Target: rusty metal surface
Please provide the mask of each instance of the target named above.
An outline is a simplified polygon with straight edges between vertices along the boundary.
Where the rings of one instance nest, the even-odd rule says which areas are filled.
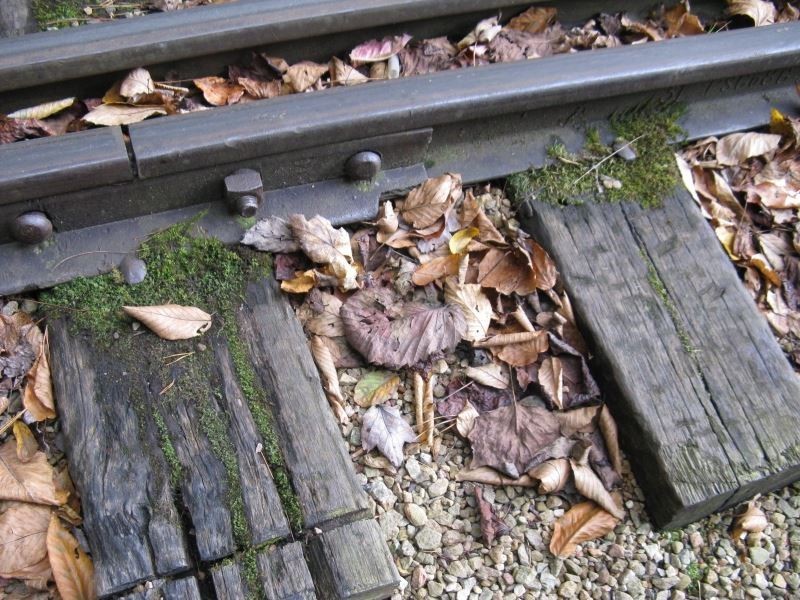
[[[261,152],[266,142],[274,152],[295,150],[317,143],[320,137],[342,141],[362,136],[366,130],[375,136],[420,127],[434,127],[579,103],[585,103],[632,94],[663,93],[702,83],[708,96],[736,104],[736,80],[729,91],[725,80],[760,76],[769,71],[775,78],[766,77],[765,85],[793,86],[791,68],[800,65],[800,23],[791,23],[641,45],[444,72],[350,88],[338,88],[297,97],[279,97],[269,101],[222,108],[210,114],[192,113],[161,121],[141,122],[130,127],[131,142],[141,177],[154,177],[179,170],[213,165],[222,155],[228,160],[245,160]]]
[[[237,243],[246,229],[255,221],[232,217],[224,202],[212,202],[55,234],[50,240],[33,249],[15,242],[0,245],[0,259],[3,265],[3,276],[0,280],[0,295],[14,294],[27,290],[48,287],[82,276],[92,276],[107,272],[116,267],[150,235],[173,224],[202,215],[197,224],[202,230],[226,243]],[[320,214],[336,225],[372,219],[377,212],[379,199],[386,192],[413,187],[428,178],[424,167],[418,165],[385,171],[370,185],[356,187],[342,179],[267,191],[255,219],[273,215],[285,217],[294,213],[302,213],[309,217]]]

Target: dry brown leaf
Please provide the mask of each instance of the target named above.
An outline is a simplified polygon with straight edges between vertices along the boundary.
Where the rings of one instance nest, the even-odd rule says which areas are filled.
[[[667,27],[667,37],[685,36],[696,35],[705,33],[705,29],[698,17],[689,11],[688,0],[684,2],[680,2],[673,7],[665,11],[664,16],[664,21]]]
[[[753,20],[755,26],[759,26],[768,25],[774,23],[777,16],[776,8],[772,2],[765,0],[728,0],[727,13],[733,16],[746,16]]]
[[[585,497],[595,502],[605,510],[620,520],[624,517],[624,512],[609,492],[607,491],[602,482],[592,469],[586,462],[588,458],[588,454],[591,447],[587,447],[583,458],[579,460],[570,459],[570,463],[572,468],[576,489]]]
[[[755,501],[749,501],[746,505],[746,510],[742,513],[735,516],[732,524],[731,533],[734,540],[739,542],[745,534],[753,533],[760,533],[765,529],[768,524],[767,518],[763,511],[756,505]]]
[[[473,469],[462,469],[456,475],[456,481],[465,481],[500,486],[536,487],[537,482],[527,474],[523,474],[520,478],[510,478],[489,467],[484,466]]]
[[[47,118],[73,105],[76,100],[75,96],[55,101],[48,102],[27,108],[18,110],[8,114],[7,117],[11,119],[23,120],[30,119],[38,120]]]
[[[328,64],[323,65],[309,61],[303,61],[288,68],[283,77],[284,82],[289,85],[294,92],[303,92],[315,84],[324,74],[328,72]]]
[[[505,28],[533,33],[541,33],[546,30],[548,26],[554,22],[557,14],[557,9],[549,7],[532,7],[513,18],[509,22]]]
[[[339,281],[340,288],[344,291],[358,289],[357,271],[353,264],[353,257],[349,234],[343,228],[335,229],[328,220],[318,215],[309,220],[299,214],[290,215],[289,224],[293,236],[298,242],[304,253],[315,263],[329,265],[334,274]]]
[[[538,494],[547,494],[561,491],[566,486],[571,472],[569,460],[565,458],[547,460],[529,471],[528,475],[539,481]]]
[[[376,63],[384,61],[395,55],[403,49],[412,38],[408,33],[401,36],[387,37],[380,40],[370,40],[359,45],[352,50],[349,55],[351,60],[354,64],[369,63]]]
[[[363,408],[368,408],[377,404],[381,404],[391,397],[400,384],[400,379],[398,375],[394,373],[385,371],[372,371],[363,376],[358,382],[354,389],[354,401]]]
[[[405,420],[401,416],[397,407],[391,406],[377,405],[367,410],[362,419],[362,446],[364,450],[369,451],[376,447],[395,467],[399,467],[403,461],[403,447],[406,443],[417,442],[417,436]]]
[[[540,452],[560,437],[559,426],[551,412],[542,406],[528,406],[521,404],[514,404],[480,415],[468,438],[471,443],[473,454],[471,467],[490,466],[512,477],[516,478],[528,471]]]
[[[524,297],[539,289],[550,289],[555,283],[556,271],[548,257],[542,264],[547,270],[540,273],[533,260],[542,259],[547,255],[537,251],[532,258],[526,251],[508,248],[502,249],[492,248],[485,254],[478,267],[478,282],[484,287],[492,288],[503,294],[510,295],[514,293]]]
[[[409,193],[404,202],[400,213],[403,219],[417,229],[429,227],[442,217],[462,195],[461,180],[460,175],[446,173],[439,177],[429,179]]]
[[[506,535],[509,531],[508,526],[496,515],[491,503],[483,498],[483,490],[479,487],[475,487],[474,492],[479,512],[479,519],[482,535],[487,546],[491,546],[494,540],[497,535]]]
[[[329,67],[332,83],[335,85],[349,86],[356,85],[368,82],[369,78],[361,73],[353,67],[345,63],[336,57],[333,57],[330,62]]]
[[[25,463],[21,462],[17,456],[16,443],[14,439],[8,439],[0,448],[0,499],[46,504],[60,506],[67,501],[68,493],[58,488],[54,480],[54,472],[48,461],[44,452],[37,452]]]
[[[491,320],[494,315],[491,303],[488,298],[481,290],[481,286],[477,284],[460,284],[454,279],[447,279],[445,285],[445,301],[460,307],[466,321],[466,330],[463,336],[463,340],[475,342],[486,337]]]
[[[391,201],[387,200],[381,206],[376,225],[379,231],[380,232],[386,235],[390,235],[396,231],[397,231],[399,224],[398,217]]]
[[[331,352],[319,336],[313,336],[310,342],[310,346],[313,358],[320,372],[324,390],[333,411],[340,423],[345,424],[350,421],[344,409],[344,401],[339,384],[338,377]]]
[[[333,337],[339,337],[344,335],[340,313],[342,301],[334,295],[320,290],[315,290],[307,297],[305,302],[296,312],[307,333],[320,336]]]
[[[451,350],[460,341],[466,326],[460,308],[449,304],[430,305],[417,302],[402,302],[391,288],[372,287],[356,292],[343,305],[340,312],[346,336],[351,345],[373,364],[380,364],[393,369],[416,364],[437,352]]]
[[[488,364],[475,367],[470,366],[465,369],[465,375],[483,385],[497,389],[504,390],[509,388],[510,384],[510,379],[508,369],[501,365],[496,363],[488,363]]]
[[[246,231],[241,241],[242,244],[252,246],[259,250],[267,252],[290,253],[300,251],[300,246],[298,242],[295,238],[287,221],[279,217],[269,217],[259,221],[252,227]]]
[[[470,402],[466,401],[463,409],[458,414],[456,418],[456,428],[460,435],[466,438],[472,430],[476,419],[480,414]]]
[[[433,389],[435,385],[436,375],[431,375],[425,383],[422,405],[422,421],[423,425],[419,432],[418,438],[421,444],[432,446],[435,431],[434,422],[434,400]]]
[[[168,111],[164,106],[135,106],[119,104],[101,104],[82,117],[83,120],[92,124],[104,126],[111,126],[126,125],[140,122],[152,116],[159,115],[166,115]]]
[[[546,396],[558,410],[563,410],[563,379],[561,362],[556,356],[548,357],[543,360],[538,372],[539,379],[538,382]]]
[[[731,166],[743,163],[749,158],[757,156],[762,156],[778,149],[781,139],[781,135],[751,132],[729,134],[718,141],[716,148],[716,161],[721,165]]]
[[[49,347],[48,336],[46,332],[41,338],[41,342],[36,360],[27,376],[27,383],[23,396],[23,404],[26,410],[34,421],[56,418],[54,397],[52,387],[52,379],[49,361]]]
[[[17,578],[29,580],[47,580],[51,578],[50,564],[47,557],[46,537],[52,509],[46,506],[21,502],[0,502],[0,578]]]
[[[205,100],[214,106],[223,106],[237,103],[241,99],[245,92],[244,87],[238,84],[231,83],[227,79],[215,76],[210,76],[193,80],[194,85],[198,87],[203,93]]]
[[[555,415],[560,424],[562,435],[570,437],[577,433],[592,433],[596,428],[595,420],[601,407],[597,406],[588,406],[564,412],[560,412]]]
[[[138,320],[161,338],[167,340],[180,340],[192,338],[200,335],[209,329],[212,324],[212,316],[198,308],[173,304],[155,306],[123,306],[123,311],[128,315]]]
[[[16,442],[16,447],[17,457],[21,463],[27,463],[33,458],[38,450],[38,443],[27,425],[23,422],[18,420],[13,423],[13,432]]]
[[[564,558],[572,555],[577,548],[578,544],[601,537],[612,531],[619,520],[592,501],[577,504],[564,514],[555,524],[550,544],[550,550],[554,555]]]
[[[131,71],[121,83],[119,87],[119,94],[126,98],[132,98],[136,96],[153,93],[155,90],[155,85],[149,72],[143,68],[136,68]]]
[[[498,17],[492,17],[480,21],[470,33],[458,42],[457,46],[459,50],[475,44],[486,43],[491,42],[494,37],[503,29],[498,23]]]
[[[417,267],[412,276],[412,282],[418,286],[424,286],[440,279],[457,275],[459,271],[460,257],[452,254],[433,258]]]
[[[63,527],[58,517],[53,513],[50,518],[46,536],[47,553],[59,593],[63,600],[94,600],[96,596],[93,565],[91,560],[81,547],[73,535]]]

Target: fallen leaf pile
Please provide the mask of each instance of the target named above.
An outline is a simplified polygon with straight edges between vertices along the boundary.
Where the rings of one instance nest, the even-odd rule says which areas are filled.
[[[795,370],[800,371],[800,245],[800,118],[782,114],[774,109],[769,132],[734,133],[718,139],[714,137],[701,140],[684,149],[677,157],[684,182],[730,257],[741,273],[745,286],[768,321]]]
[[[39,449],[53,433],[47,421],[56,417],[50,373],[48,338],[26,312],[16,310],[10,302],[0,314],[0,596],[27,597],[36,591],[51,592],[56,588],[62,599],[95,598],[92,562],[80,546],[65,523],[74,526],[81,523],[79,501],[72,486],[63,456],[57,454],[50,439],[45,452]]]
[[[587,365],[586,347],[576,325],[568,298],[561,288],[556,266],[544,249],[520,229],[501,190],[489,186],[462,190],[460,175],[446,174],[426,181],[395,202],[385,201],[375,222],[351,232],[333,226],[323,217],[291,216],[287,221],[274,216],[259,222],[244,234],[243,243],[275,254],[275,276],[295,304],[334,414],[345,429],[360,421],[360,440],[364,452],[377,448],[392,471],[403,464],[408,443],[431,447],[435,455],[444,431],[454,428],[472,446],[472,465],[458,473],[457,480],[539,488],[540,493],[560,493],[589,499],[591,521],[569,511],[560,526],[569,541],[552,548],[556,554],[567,554],[579,540],[608,531],[624,514],[613,491],[620,483],[621,462],[616,427]],[[492,540],[499,525],[479,497],[485,539]],[[410,400],[411,412],[404,415],[402,399]]]
[[[691,11],[688,0],[684,0],[668,8],[662,7],[642,22],[625,13],[599,14],[580,27],[566,27],[557,22],[557,8],[534,6],[501,25],[497,17],[485,19],[459,41],[445,37],[417,40],[406,34],[366,41],[342,57],[332,57],[326,64],[305,60],[291,65],[282,58],[254,52],[246,64],[229,65],[226,73],[180,82],[155,82],[145,68],[136,68],[100,98],[69,98],[15,111],[6,116],[0,115],[0,143],[57,135],[92,127],[133,124],[149,117],[192,112],[210,108],[273,98],[279,96],[466,67],[539,58],[556,54],[642,43],[723,30],[734,27],[749,27],[798,20],[800,12],[789,3],[781,3],[781,9],[764,0],[728,0],[727,16],[719,21],[705,24]],[[197,4],[198,0],[153,0],[160,10],[173,10],[185,5]]]

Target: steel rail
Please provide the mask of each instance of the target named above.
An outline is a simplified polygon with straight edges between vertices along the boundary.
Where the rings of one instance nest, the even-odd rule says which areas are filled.
[[[800,22],[529,61],[459,70],[349,88],[341,88],[130,125],[127,141],[116,127],[0,147],[0,224],[8,224],[25,211],[42,210],[51,218],[57,232],[50,241],[33,248],[9,241],[8,230],[0,231],[0,258],[8,265],[0,292],[6,294],[107,270],[119,262],[119,252],[129,252],[152,229],[205,210],[204,228],[228,241],[236,241],[244,225],[230,217],[222,200],[224,178],[242,166],[259,171],[267,194],[258,215],[316,211],[341,222],[372,218],[381,193],[413,185],[427,176],[451,170],[463,173],[466,181],[492,179],[541,163],[554,135],[573,148],[582,142],[582,129],[624,112],[655,109],[678,101],[686,106],[683,125],[693,137],[758,126],[768,120],[770,107],[796,111],[795,81],[800,80]],[[353,183],[341,177],[346,160],[360,150],[371,150],[383,156],[383,172],[370,183]]]

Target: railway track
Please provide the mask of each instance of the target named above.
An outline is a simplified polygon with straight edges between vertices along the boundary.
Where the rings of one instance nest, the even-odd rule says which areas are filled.
[[[461,173],[465,183],[497,179],[545,163],[553,138],[579,150],[589,126],[607,134],[612,117],[683,107],[680,123],[690,139],[764,126],[773,107],[791,115],[797,105],[795,82],[800,81],[800,22],[472,68],[283,97],[236,106],[0,146],[0,295],[14,294],[109,271],[153,233],[191,217],[224,243],[236,243],[255,216],[321,213],[337,225],[375,218],[380,199],[446,172]],[[627,206],[603,210],[592,204],[562,212],[535,201],[525,226],[544,242],[561,269],[607,386],[618,399],[609,402],[623,428],[623,444],[646,491],[651,516],[659,526],[677,526],[798,478],[798,434],[790,429],[800,389],[774,342],[713,237],[679,192],[651,215]],[[530,1],[460,2],[342,0],[330,2],[242,2],[0,42],[0,112],[74,94],[100,94],[133,67],[145,66],[155,75],[186,79],[215,73],[255,49],[292,60],[326,60],[369,38],[408,33],[418,37],[461,34],[494,12],[509,17],[527,8]],[[326,408],[314,370],[305,395],[281,384],[282,362],[295,348],[302,364],[310,363],[290,310],[271,287],[249,287],[247,307],[235,315],[247,340],[248,357],[266,388],[275,391],[279,433],[305,516],[307,570],[299,544],[281,542],[280,557],[258,556],[260,569],[280,579],[297,569],[295,594],[310,598],[323,580],[332,597],[376,597],[388,594],[398,577],[365,517],[366,501],[339,446],[335,425],[303,421]],[[238,597],[244,564],[224,561],[236,545],[225,518],[209,514],[204,491],[187,489],[183,498],[195,526],[215,534],[190,552],[175,518],[167,518],[158,533],[134,516],[127,524],[135,533],[130,540],[99,544],[104,526],[116,517],[96,503],[86,512],[89,537],[99,562],[101,596],[127,592],[138,582],[160,578],[166,594]],[[133,418],[121,377],[125,366],[105,364],[102,349],[94,340],[86,347],[61,324],[54,336],[57,392],[76,399],[80,412],[62,414],[71,446],[93,464],[77,483],[80,490],[97,490],[94,471],[113,471],[116,449],[88,439],[81,413],[106,424]],[[230,425],[242,457],[259,434],[240,398],[225,340],[212,343],[225,395],[214,400],[214,410],[245,414]],[[164,416],[181,455],[203,457],[210,452],[190,412]],[[361,536],[376,548],[370,574],[360,569],[356,555],[337,558],[336,550]],[[568,0],[558,5],[561,22],[580,23],[598,9],[590,1]],[[720,326],[720,309],[698,299],[716,293],[743,316],[740,329]],[[193,561],[214,565],[213,580],[196,589]],[[647,281],[658,273],[676,303],[669,307]],[[256,543],[290,534],[281,516]],[[305,427],[319,427],[315,450],[298,442]],[[626,0],[613,9],[644,13],[651,3]],[[119,545],[139,545],[144,561],[130,562]],[[265,324],[280,330],[285,345],[272,349]],[[699,270],[708,283],[687,288],[683,282]],[[315,472],[323,481],[324,495],[306,485]],[[189,469],[205,474],[205,458],[187,460]],[[720,12],[723,3],[708,1],[694,11]],[[312,466],[316,451],[327,457],[325,473]],[[265,522],[254,507],[248,517],[254,531]],[[701,354],[680,353],[687,334]],[[20,229],[33,212],[28,244]],[[132,431],[124,446],[131,452],[139,442]],[[263,475],[268,496],[275,496],[271,476]],[[646,309],[627,310],[632,298]],[[155,495],[168,493],[162,480]],[[200,439],[197,449],[184,440]]]

